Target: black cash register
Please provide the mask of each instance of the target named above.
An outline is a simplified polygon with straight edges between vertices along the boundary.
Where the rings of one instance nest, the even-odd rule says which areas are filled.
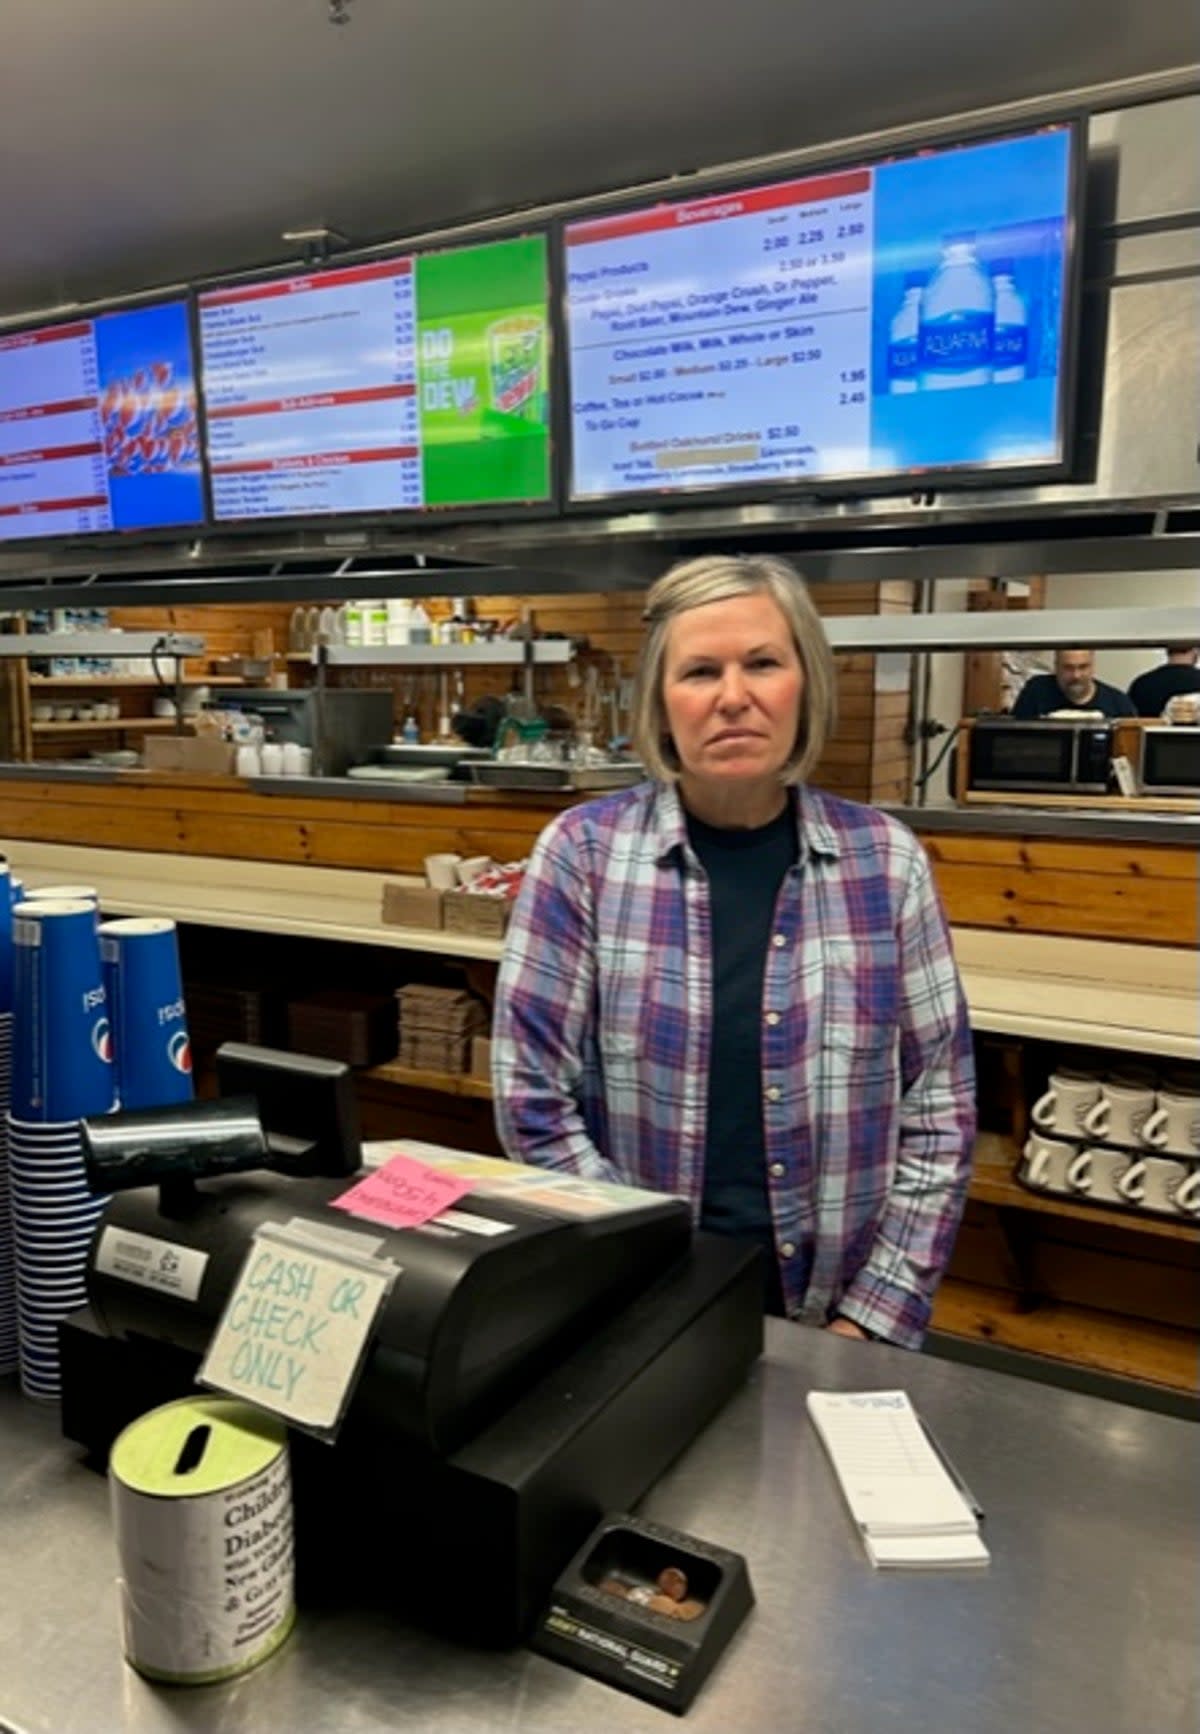
[[[629,1509],[743,1381],[763,1346],[759,1252],[691,1229],[687,1206],[677,1198],[512,1169],[525,1187],[482,1182],[442,1217],[416,1228],[388,1229],[330,1208],[361,1164],[350,1076],[341,1065],[229,1043],[218,1057],[221,1101],[88,1122],[84,1139],[92,1188],[113,1193],[89,1253],[88,1306],[62,1325],[63,1431],[101,1459],[122,1427],[145,1410],[188,1393],[254,1233],[267,1224],[367,1229],[401,1273],[377,1318],[374,1336],[335,1444],[292,1431],[299,1597],[327,1594],[321,1586],[359,1582],[395,1598],[415,1616],[476,1642],[515,1643],[527,1632],[559,1570],[605,1511]],[[138,1261],[162,1246],[193,1278],[166,1288],[137,1275]]]

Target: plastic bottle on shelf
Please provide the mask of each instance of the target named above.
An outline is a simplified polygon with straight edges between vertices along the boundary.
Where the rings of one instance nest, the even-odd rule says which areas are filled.
[[[887,361],[889,394],[909,394],[918,391],[919,336],[921,299],[928,275],[923,272],[907,272],[903,281],[903,298],[890,324]]]
[[[428,613],[421,602],[417,601],[413,604],[409,618],[409,642],[413,644],[432,644],[432,623]]]
[[[360,647],[365,643],[363,605],[359,600],[350,600],[346,603],[345,624],[345,641],[347,646]]]
[[[1005,257],[997,259],[991,267],[995,302],[992,379],[994,383],[1019,382],[1027,377],[1028,355],[1028,318],[1026,305],[1015,285],[1013,259]]]
[[[412,608],[407,599],[401,598],[388,599],[386,607],[386,641],[389,646],[407,645],[410,641],[410,631]]]
[[[401,741],[407,745],[415,745],[420,743],[420,729],[414,714],[410,712],[403,725],[401,732]]]
[[[991,382],[995,310],[995,294],[991,279],[976,259],[974,233],[962,232],[945,236],[941,262],[922,295],[919,338],[919,382],[922,389],[945,389],[985,385]]]

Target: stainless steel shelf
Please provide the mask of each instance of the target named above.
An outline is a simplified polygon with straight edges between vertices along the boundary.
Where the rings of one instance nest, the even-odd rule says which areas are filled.
[[[526,641],[506,639],[486,643],[420,644],[368,647],[326,646],[325,657],[328,667],[451,666],[482,664],[520,666],[526,662]],[[575,644],[569,640],[544,639],[533,641],[532,661],[537,665],[561,665],[570,662],[576,654]],[[289,653],[288,662],[316,663],[316,656],[308,653]]]
[[[1150,646],[1195,642],[1198,630],[1196,609],[1177,606],[1158,608],[1073,609],[967,613],[959,612],[832,617],[823,622],[831,645],[838,652],[951,652],[1004,647],[1025,649],[1084,646],[1095,649]]]
[[[0,657],[20,659],[62,656],[67,657],[99,656],[116,658],[158,655],[172,659],[196,657],[204,653],[205,640],[198,636],[150,632],[81,631],[66,633],[0,635]]]

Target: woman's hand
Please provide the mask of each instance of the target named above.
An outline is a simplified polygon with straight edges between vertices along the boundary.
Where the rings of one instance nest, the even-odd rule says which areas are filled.
[[[833,1333],[862,1341],[870,1341],[866,1332],[855,1323],[847,1318],[841,1316],[837,1316],[829,1322],[825,1328]]]

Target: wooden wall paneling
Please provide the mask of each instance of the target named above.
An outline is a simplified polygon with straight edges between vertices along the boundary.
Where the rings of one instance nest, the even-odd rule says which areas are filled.
[[[1195,946],[1200,940],[1200,928],[1194,887],[1184,880],[1124,881],[1110,875],[1087,872],[1011,873],[988,866],[951,864],[935,861],[935,877],[951,922],[956,925],[1096,937],[1174,946]]]

